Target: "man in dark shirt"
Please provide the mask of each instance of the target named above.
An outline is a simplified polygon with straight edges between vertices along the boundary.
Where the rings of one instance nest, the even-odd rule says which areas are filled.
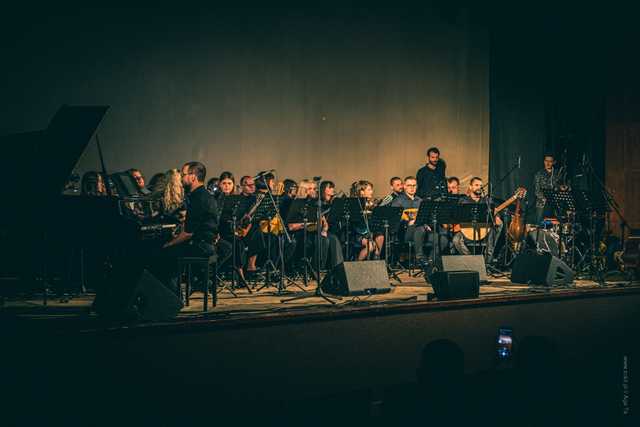
[[[544,190],[553,190],[566,187],[561,185],[561,177],[554,167],[555,163],[554,155],[549,154],[545,154],[543,158],[544,168],[538,171],[534,176],[534,183],[536,203],[535,218],[535,224],[540,224],[545,216],[553,216],[553,210],[551,205],[547,201],[544,195]]]
[[[390,205],[393,200],[403,193],[403,180],[399,177],[395,176],[390,179],[389,183],[390,185],[391,193],[384,197],[380,203],[379,207],[380,206]]]
[[[435,194],[447,194],[447,185],[445,176],[446,168],[446,164],[440,157],[440,152],[437,147],[432,147],[427,150],[427,161],[426,165],[419,169],[416,176],[418,188],[417,191],[418,196],[422,198]]]
[[[424,262],[424,241],[426,230],[425,226],[415,226],[415,222],[417,214],[417,210],[419,207],[422,199],[416,195],[417,182],[415,177],[410,176],[405,178],[404,183],[404,192],[397,195],[391,203],[391,207],[402,207],[408,220],[403,220],[404,242],[413,242],[415,248],[416,260],[420,263]],[[406,212],[408,209],[413,211]]]
[[[462,198],[461,203],[487,203],[487,197],[483,195],[483,183],[482,179],[478,177],[473,177],[470,182],[468,191],[466,196]],[[503,223],[501,219],[498,215],[494,215],[494,223],[487,235],[486,252],[486,258],[488,262],[491,262],[493,258],[493,253],[497,239],[501,232],[503,227]],[[470,255],[471,251],[467,245],[470,241],[465,238],[462,232],[457,232],[453,237],[453,245],[458,253],[462,255]]]
[[[172,260],[181,256],[189,256],[206,257],[214,255],[214,240],[218,233],[218,226],[219,214],[215,197],[207,191],[204,185],[206,174],[206,167],[201,162],[188,162],[181,169],[182,183],[188,193],[186,200],[187,213],[184,226],[178,235],[164,245],[163,257],[166,261],[165,272],[166,283],[170,289],[176,290],[178,272]]]

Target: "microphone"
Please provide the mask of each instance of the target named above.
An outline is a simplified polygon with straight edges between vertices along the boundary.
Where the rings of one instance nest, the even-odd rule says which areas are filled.
[[[260,172],[255,176],[251,178],[255,180],[262,177],[267,174],[272,173],[276,170],[274,169],[269,169],[271,170],[263,171]]]
[[[320,176],[314,176],[313,179],[313,181],[319,181],[323,178]]]

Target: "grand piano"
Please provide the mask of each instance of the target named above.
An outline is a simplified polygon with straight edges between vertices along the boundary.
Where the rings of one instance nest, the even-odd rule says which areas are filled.
[[[160,247],[157,238],[173,224],[164,224],[149,217],[131,215],[123,206],[139,203],[151,202],[147,196],[136,194],[126,194],[126,198],[113,196],[101,197],[63,194],[63,189],[79,158],[92,139],[109,108],[108,106],[63,106],[56,113],[45,130],[12,134],[2,137],[2,146],[10,149],[16,155],[3,157],[3,168],[6,173],[5,202],[0,212],[0,237],[3,247],[9,249],[0,266],[0,275],[18,277],[20,290],[48,288],[56,277],[60,286],[54,286],[59,292],[70,289],[70,270],[82,269],[82,260],[72,255],[80,250],[90,253],[99,253],[114,259],[131,259]]]

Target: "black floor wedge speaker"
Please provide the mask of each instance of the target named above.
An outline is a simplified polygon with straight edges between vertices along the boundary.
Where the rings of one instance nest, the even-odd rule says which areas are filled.
[[[447,300],[464,299],[471,299],[479,297],[479,273],[476,271],[442,271],[434,273],[429,276],[429,281],[433,288],[436,298],[441,301]]]
[[[483,255],[446,255],[441,257],[442,261],[442,271],[477,271],[479,274],[479,279],[480,283],[487,283],[488,281],[485,262]]]
[[[391,288],[385,261],[383,260],[376,260],[374,261],[366,261],[344,262],[336,266],[332,271],[327,274],[322,282],[321,288],[325,292],[329,294],[346,296],[351,295],[373,294],[390,292]]]
[[[133,320],[156,321],[169,320],[176,317],[182,306],[180,299],[159,280],[144,268],[128,266],[122,266],[114,269],[111,279],[97,294],[94,306],[98,315],[113,320]]]
[[[518,284],[527,284],[551,287],[552,286],[564,285],[572,283],[574,279],[574,272],[568,265],[558,258],[548,253],[538,253],[534,251],[525,251],[514,260],[512,271],[511,282]]]

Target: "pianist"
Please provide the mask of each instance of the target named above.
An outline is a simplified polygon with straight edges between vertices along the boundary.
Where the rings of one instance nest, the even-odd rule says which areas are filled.
[[[177,291],[177,284],[178,274],[175,259],[181,256],[190,256],[205,257],[214,255],[214,238],[218,233],[218,210],[215,198],[205,189],[206,168],[201,162],[188,162],[181,169],[182,183],[187,193],[186,202],[187,211],[185,224],[180,233],[164,245],[158,271],[160,277],[172,291]]]

